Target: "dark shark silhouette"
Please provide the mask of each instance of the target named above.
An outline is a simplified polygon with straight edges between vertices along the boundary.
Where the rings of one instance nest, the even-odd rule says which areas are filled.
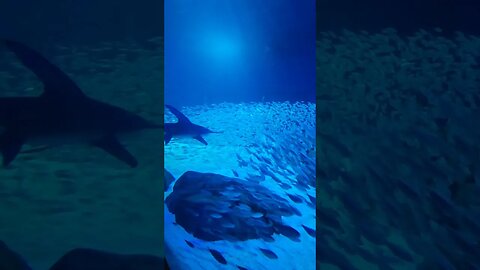
[[[44,87],[43,93],[37,97],[8,97],[0,98],[0,127],[4,128],[0,135],[0,150],[3,157],[3,167],[8,166],[20,152],[23,144],[55,146],[60,144],[75,143],[85,143],[100,148],[132,167],[136,167],[138,163],[135,157],[126,150],[118,140],[116,136],[145,129],[162,128],[162,126],[152,123],[137,115],[120,108],[89,98],[80,89],[67,75],[37,52],[18,42],[9,40],[0,40],[18,57],[20,61],[40,79]]]
[[[165,134],[164,138],[165,140],[165,144],[168,144],[173,137],[190,137],[195,139],[199,141],[205,145],[208,145],[207,141],[201,136],[212,133],[224,133],[222,132],[216,132],[202,126],[192,123],[187,117],[174,107],[170,105],[165,105],[177,118],[179,122],[173,123],[165,123]]]

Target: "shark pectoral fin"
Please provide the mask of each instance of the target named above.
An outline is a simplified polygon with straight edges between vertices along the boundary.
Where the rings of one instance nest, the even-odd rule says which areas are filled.
[[[19,136],[14,133],[7,131],[1,135],[0,138],[0,150],[2,154],[3,158],[3,166],[6,167],[14,160],[20,151],[24,141],[21,136]]]
[[[138,162],[134,156],[128,152],[128,150],[123,146],[120,143],[115,136],[111,135],[103,138],[97,141],[92,143],[93,145],[102,149],[108,153],[112,155],[121,161],[125,162],[127,164],[131,167],[136,167],[138,164]]]
[[[172,138],[172,134],[171,133],[167,133],[164,135],[165,145],[167,145],[169,143]]]
[[[205,145],[208,145],[207,141],[202,137],[199,135],[194,137],[193,138],[199,141]]]

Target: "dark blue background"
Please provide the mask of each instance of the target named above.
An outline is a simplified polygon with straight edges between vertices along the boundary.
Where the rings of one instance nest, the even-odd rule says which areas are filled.
[[[66,44],[71,43],[76,45],[94,43],[102,41],[113,41],[129,39],[144,43],[149,38],[163,35],[164,9],[164,0],[121,1],[73,0],[0,0],[0,38],[11,38],[31,44],[58,43]]]
[[[225,101],[235,102],[250,101],[314,100],[315,96],[315,1],[311,0],[294,1],[290,0],[233,0],[229,1],[219,0],[191,1],[178,0],[165,2],[165,101],[177,106],[193,104],[214,103]]]
[[[388,0],[366,0],[362,1],[354,0],[319,0],[317,3],[317,29],[319,32],[324,31],[338,31],[342,29],[376,31],[389,27],[395,28],[402,34],[410,34],[421,28],[428,30],[438,27],[442,28],[446,36],[454,34],[455,31],[461,31],[470,34],[480,34],[480,1],[476,0],[398,0],[394,1]]]

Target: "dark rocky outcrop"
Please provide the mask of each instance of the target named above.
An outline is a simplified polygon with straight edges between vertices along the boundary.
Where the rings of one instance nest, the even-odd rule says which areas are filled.
[[[175,221],[187,231],[197,238],[208,241],[224,240],[235,241],[242,241],[250,239],[263,239],[269,241],[273,241],[272,235],[276,233],[284,235],[297,242],[299,234],[292,228],[282,223],[282,216],[300,215],[299,211],[293,207],[284,199],[273,193],[262,185],[252,182],[211,173],[203,173],[188,171],[179,178],[173,188],[173,192],[165,199],[169,211],[175,214]]]
[[[169,172],[165,169],[164,170],[164,191],[168,190],[169,187],[172,182],[175,181],[175,177]]]

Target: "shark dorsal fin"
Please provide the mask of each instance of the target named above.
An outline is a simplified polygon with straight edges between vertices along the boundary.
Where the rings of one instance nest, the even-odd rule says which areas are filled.
[[[51,63],[39,53],[18,42],[10,40],[4,40],[6,47],[12,51],[17,56],[24,66],[31,70],[42,82],[44,86],[44,92],[41,96],[66,98],[71,97],[84,97],[85,95],[71,78],[57,67]]]
[[[177,118],[179,122],[187,123],[191,123],[191,121],[182,113],[178,110],[172,106],[170,105],[165,105]]]

